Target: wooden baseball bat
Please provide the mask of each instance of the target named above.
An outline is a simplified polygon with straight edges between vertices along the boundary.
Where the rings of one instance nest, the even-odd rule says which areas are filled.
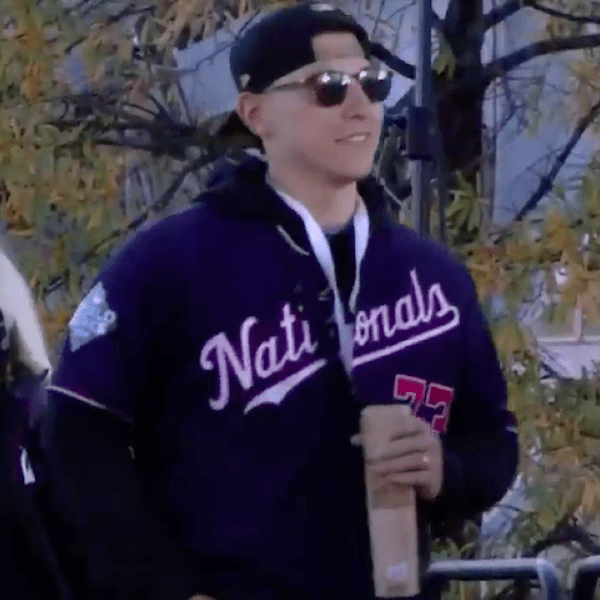
[[[389,484],[378,489],[368,465],[365,461],[365,479],[367,491],[367,501],[375,593],[377,598],[407,597],[417,595],[420,591],[418,551],[418,539],[415,491],[413,487],[396,484]],[[394,433],[398,431],[398,424],[410,414],[410,405],[394,404],[392,405],[376,405],[367,407],[361,412],[360,432],[365,460],[375,459],[381,456]]]

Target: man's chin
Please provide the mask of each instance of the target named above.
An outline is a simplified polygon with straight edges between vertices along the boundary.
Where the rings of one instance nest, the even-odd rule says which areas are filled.
[[[367,166],[357,167],[353,169],[346,169],[342,171],[341,170],[333,173],[333,179],[337,185],[348,185],[352,183],[356,183],[366,178],[372,171],[372,163]]]

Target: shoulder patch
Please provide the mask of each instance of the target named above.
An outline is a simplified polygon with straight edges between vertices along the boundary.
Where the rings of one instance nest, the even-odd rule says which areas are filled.
[[[92,340],[108,333],[116,328],[117,314],[109,308],[106,298],[106,292],[102,283],[101,281],[93,287],[80,304],[69,323],[69,338],[71,350],[73,352]]]

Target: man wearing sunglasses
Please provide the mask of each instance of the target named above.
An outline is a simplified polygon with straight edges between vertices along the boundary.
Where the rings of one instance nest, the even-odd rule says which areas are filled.
[[[381,130],[382,102],[390,91],[390,75],[374,63],[366,32],[344,12],[322,4],[305,4],[277,11],[246,31],[231,50],[231,71],[240,92],[235,111],[221,133],[247,135],[262,151],[218,172],[196,206],[138,233],[104,268],[69,323],[68,337],[50,389],[51,402],[44,429],[49,506],[77,591],[89,599],[181,600],[210,597],[219,600],[366,600],[374,598],[361,449],[355,442],[361,409],[371,404],[411,402],[413,415],[399,428],[381,460],[369,466],[382,480],[416,486],[422,550],[425,557],[428,527],[477,514],[501,498],[514,477],[517,457],[516,423],[506,408],[506,387],[469,275],[445,250],[394,223],[380,188],[369,175]]]

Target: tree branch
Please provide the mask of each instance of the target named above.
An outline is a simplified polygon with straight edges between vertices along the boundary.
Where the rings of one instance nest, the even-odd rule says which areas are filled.
[[[600,16],[589,15],[589,16],[571,14],[552,8],[548,7],[533,1],[529,1],[525,0],[524,5],[529,6],[536,10],[561,19],[573,22],[584,23],[596,23],[600,24]]]
[[[573,542],[580,544],[583,549],[592,554],[596,554],[600,551],[600,547],[593,539],[587,531],[575,522],[571,521],[560,525],[554,530],[549,533],[545,539],[539,541],[533,545],[530,555],[530,557],[536,557],[542,552],[552,547]]]
[[[90,136],[93,142],[99,144],[120,146],[149,151],[158,154],[169,155],[180,160],[185,158],[185,149],[189,147],[205,148],[211,144],[210,122],[198,127],[177,121],[153,96],[149,96],[157,110],[153,111],[146,108],[101,95],[85,94],[63,99],[68,108],[64,113],[69,116],[49,121],[50,124],[62,130],[72,129],[79,132],[77,138],[69,142],[65,146],[77,145],[83,135]]]
[[[149,152],[156,155],[166,155],[175,158],[180,159],[183,157],[181,148],[174,148],[156,143],[145,143],[130,139],[116,140],[108,138],[92,138],[91,140],[94,144],[98,145],[119,147],[134,150]]]
[[[121,20],[128,17],[147,12],[151,12],[155,9],[151,6],[148,6],[140,8],[127,6],[118,13],[105,19],[103,25],[108,27],[117,23]],[[69,44],[64,51],[65,55],[69,54],[75,47],[85,41],[86,36],[81,36]]]
[[[176,176],[167,189],[156,202],[147,207],[141,215],[129,223],[125,228],[114,231],[108,236],[90,249],[83,257],[82,262],[84,263],[94,257],[100,248],[114,239],[139,228],[148,218],[153,213],[163,210],[168,206],[185,179],[190,173],[203,167],[211,163],[218,157],[211,153],[200,155],[183,168]]]
[[[499,24],[523,8],[526,3],[520,0],[510,0],[505,3],[492,10],[483,17],[483,30],[485,31]]]
[[[510,0],[493,10],[484,16],[483,25],[485,31],[499,24],[526,6],[533,9],[558,18],[573,22],[586,23],[600,23],[600,16],[588,15],[590,16],[579,15],[575,15],[546,6],[534,0]]]
[[[483,86],[486,87],[496,78],[506,73],[535,58],[550,54],[571,50],[575,50],[588,48],[592,48],[600,46],[600,34],[585,35],[545,40],[535,43],[511,53],[485,66],[482,75]]]
[[[553,165],[549,173],[542,177],[538,187],[526,203],[518,212],[514,220],[518,221],[522,220],[525,215],[536,207],[541,200],[552,190],[553,183],[562,167],[574,148],[588,128],[600,113],[600,100],[591,109],[588,114],[580,119],[571,137],[561,153],[557,156]]]
[[[390,68],[406,78],[415,80],[416,74],[416,68],[395,55],[378,43],[372,43],[371,49],[374,56],[385,63]]]
[[[109,243],[128,233],[135,231],[144,223],[145,223],[151,214],[165,209],[170,203],[187,176],[194,171],[199,169],[209,164],[217,159],[221,155],[210,152],[201,155],[184,167],[176,176],[165,192],[161,196],[158,200],[145,209],[141,215],[132,221],[125,227],[114,231],[105,238],[88,250],[78,263],[78,267],[84,264],[97,255],[98,251]],[[68,280],[68,270],[61,275],[52,279],[42,292],[46,295],[56,290],[65,285]]]

